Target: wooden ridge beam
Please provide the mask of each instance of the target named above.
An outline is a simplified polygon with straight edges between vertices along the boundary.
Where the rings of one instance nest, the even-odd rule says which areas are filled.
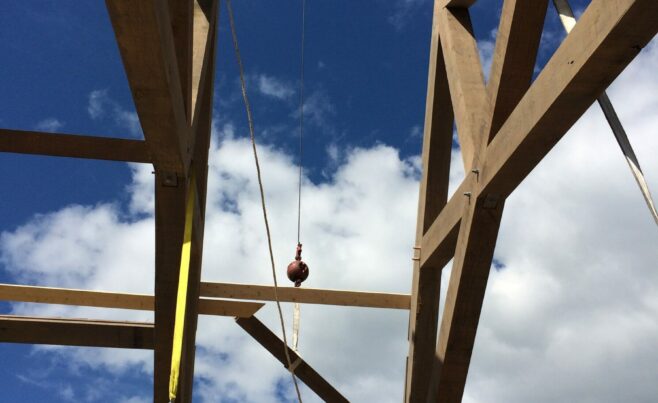
[[[153,331],[154,327],[152,323],[106,321],[79,319],[46,318],[6,315],[0,315],[0,342],[15,343],[97,347],[140,349],[153,349]]]
[[[59,288],[6,284],[0,284],[0,300],[31,303],[41,303],[132,310],[154,311],[154,296],[143,294],[134,294]],[[219,316],[248,317],[256,313],[264,304],[259,303],[201,298],[199,302],[198,314]]]
[[[255,317],[248,318],[237,318],[235,322],[240,326],[287,368],[287,364],[284,349],[287,349],[294,368],[294,374],[322,399],[327,402],[348,402],[348,400],[344,397],[328,382],[299,356],[295,351],[291,349],[269,329]]]
[[[112,23],[137,112],[156,170],[186,175],[191,160],[190,131],[187,122],[184,95],[180,79],[171,21],[167,2],[156,0],[135,1],[131,0],[106,0],[107,9]]]
[[[40,132],[8,129],[0,129],[0,152],[41,155],[63,157],[146,163],[150,163],[151,159],[144,141],[140,140],[78,135]]]
[[[333,290],[289,287],[278,287],[278,297],[281,302],[289,302],[360,307],[400,309],[409,309],[410,301],[410,296],[406,294],[383,293]],[[266,301],[275,301],[274,286],[244,284],[201,282],[200,295],[204,297],[259,300]]]

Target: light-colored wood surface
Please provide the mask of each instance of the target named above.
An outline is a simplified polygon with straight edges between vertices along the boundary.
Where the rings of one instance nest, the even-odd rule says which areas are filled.
[[[435,2],[434,8],[428,77],[422,157],[423,170],[420,185],[416,232],[416,248],[414,252],[412,286],[408,334],[409,344],[405,385],[405,397],[407,401],[416,399],[418,391],[427,390],[431,373],[425,369],[432,366],[432,357],[428,352],[433,350],[436,342],[439,302],[439,296],[442,266],[427,267],[421,271],[420,260],[422,253],[421,243],[425,233],[446,204],[448,189],[454,118],[439,32],[439,3]]]
[[[195,0],[192,31],[193,35],[192,65],[190,102],[192,115],[192,131],[194,135],[194,145],[192,170],[196,180],[197,203],[193,239],[193,245],[188,293],[182,361],[177,400],[183,403],[192,402],[193,396],[194,373],[196,350],[196,336],[198,313],[205,311],[206,300],[199,300],[203,250],[203,240],[204,236],[208,167],[208,158],[211,134],[214,87],[217,17],[218,0]],[[250,317],[254,312],[249,315],[235,315],[241,317]]]
[[[128,0],[106,0],[106,4],[133,97],[137,112],[156,170],[178,173],[186,173],[191,159],[191,151],[189,147],[190,135],[186,119],[184,95],[180,80],[174,39],[167,1],[149,0],[138,1]]]
[[[505,0],[503,5],[489,77],[487,84],[487,95],[490,100],[491,110],[487,143],[492,139],[526,92],[530,85],[537,57],[537,53],[542,32],[546,13],[548,0]]]
[[[154,311],[154,299],[153,295],[122,293],[46,287],[5,284],[0,284],[0,300],[17,302],[40,303],[107,308],[150,311]],[[202,298],[199,302],[199,314],[208,315],[240,317],[249,317],[256,313],[264,304],[260,303]]]
[[[0,129],[0,152],[5,152],[63,157],[106,160],[145,163],[150,163],[151,161],[145,142],[141,140],[115,138],[40,132],[6,129]]]
[[[255,317],[241,318],[236,319],[237,324],[241,327],[266,349],[280,362],[287,368],[287,364],[285,356],[284,348],[287,349],[294,369],[295,375],[320,397],[326,402],[349,402],[339,392],[307,363],[293,350],[290,348],[269,329]]]
[[[431,373],[432,380],[426,393],[428,401],[456,402],[462,399],[485,291],[503,211],[504,201],[480,195],[478,191],[478,171],[465,182],[470,197],[462,195],[465,206],[460,223],[458,237],[439,335]],[[486,159],[486,146],[497,131],[496,125],[500,126],[522,97],[530,84],[547,4],[543,2],[532,2],[521,0],[505,0],[496,42],[491,74],[486,95],[490,102],[479,112],[487,117],[479,135],[483,140],[474,158],[484,163]]]
[[[106,321],[79,319],[46,318],[5,315],[0,315],[0,342],[18,343],[97,347],[140,349],[153,349],[153,323],[147,323]]]
[[[362,307],[400,309],[409,309],[410,299],[408,294],[377,293],[371,292],[345,291],[307,288],[278,287],[278,297],[281,302],[291,302],[316,304]],[[205,297],[275,301],[273,286],[245,284],[201,282],[200,296]]]
[[[655,35],[658,30],[658,2],[649,0],[593,0],[577,24],[539,74],[524,97],[505,122],[487,149],[487,159],[481,174],[482,191],[486,194],[498,194],[504,197],[510,194],[597,98],[600,93],[613,81]]]
[[[452,103],[465,171],[469,172],[473,166],[477,166],[477,161],[474,161],[475,153],[480,149],[483,139],[479,136],[485,123],[486,115],[480,112],[488,107],[489,100],[486,94],[483,74],[476,42],[473,33],[468,9],[462,8],[451,9],[442,7],[438,12],[439,20],[438,25]]]
[[[209,29],[215,18],[213,14],[203,14],[208,19],[204,25],[195,10],[195,2],[189,0],[168,2],[152,0],[137,2],[122,0],[106,0],[107,5],[137,110],[156,170],[155,199],[156,237],[154,400],[165,401],[168,391],[173,332],[186,196],[190,190],[191,171],[198,175],[196,192],[203,195],[194,212],[195,219],[189,282],[186,286],[190,304],[186,304],[186,324],[190,325],[184,332],[183,362],[192,362],[196,327],[197,293],[201,267],[207,158],[210,130],[209,122],[212,109],[212,83],[214,76],[208,67],[197,82],[193,80],[199,65],[212,66],[208,50],[214,48],[213,31]],[[198,34],[206,33],[206,43],[199,46],[194,37],[196,20]],[[192,118],[192,112],[201,104],[206,111],[204,116]],[[182,379],[192,379],[193,367],[183,370]],[[209,93],[204,102],[195,102],[203,90]],[[208,1],[201,1],[199,5],[207,9]],[[193,154],[196,167],[190,167]],[[193,104],[194,86],[196,92]]]
[[[428,401],[445,402],[458,402],[462,399],[486,286],[493,256],[504,205],[502,201],[493,208],[487,207],[487,201],[482,198],[473,199],[467,206],[461,221],[460,230],[449,282],[436,350],[434,365],[432,369],[432,379],[428,392]]]

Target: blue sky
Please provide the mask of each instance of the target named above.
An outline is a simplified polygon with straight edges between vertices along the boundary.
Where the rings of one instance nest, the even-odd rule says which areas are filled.
[[[408,292],[420,149],[424,114],[432,4],[431,0],[307,1],[306,50],[305,203],[312,286]],[[598,111],[592,111],[579,123],[577,135],[521,187],[529,191],[509,200],[521,213],[506,213],[496,258],[503,268],[492,279],[483,316],[483,343],[477,344],[467,401],[529,401],[522,387],[508,392],[501,386],[518,375],[503,364],[491,375],[489,362],[501,362],[500,354],[516,358],[527,372],[555,374],[555,367],[535,368],[529,362],[542,356],[552,363],[550,345],[532,350],[526,321],[533,312],[550,316],[559,309],[550,302],[557,295],[585,302],[582,316],[575,315],[556,338],[580,334],[571,347],[590,337],[581,328],[584,318],[597,318],[595,298],[582,296],[548,271],[527,273],[527,261],[535,268],[560,266],[566,270],[575,262],[545,256],[541,248],[561,248],[559,236],[551,236],[551,221],[572,229],[568,256],[577,256],[576,249],[608,254],[605,259],[589,258],[591,272],[597,266],[646,267],[656,255],[645,244],[656,239],[639,196]],[[1,154],[4,193],[0,205],[0,282],[152,292],[152,263],[134,269],[131,262],[152,262],[152,204],[149,167],[107,162]],[[0,18],[0,127],[131,138],[141,138],[130,93],[104,3],[68,1],[13,2],[4,6]],[[300,2],[253,1],[234,1],[239,38],[263,161],[281,262],[293,254],[295,168],[298,127]],[[204,276],[206,280],[268,283],[261,222],[254,200],[253,163],[246,151],[246,125],[225,7],[222,3],[217,53],[213,142]],[[406,349],[406,316],[400,312],[349,312],[335,308],[303,307],[302,337],[312,348],[302,354],[323,373],[328,373],[354,401],[400,401]],[[83,349],[47,349],[5,344],[0,347],[3,400],[32,402],[109,401],[137,403],[151,399],[149,356]],[[201,401],[284,401],[291,391],[285,372],[228,320],[207,318],[200,322],[197,398]],[[501,1],[479,0],[471,12],[485,67],[490,60]],[[636,123],[634,140],[648,151],[637,151],[653,184],[657,165],[647,160],[657,145],[643,130],[653,124],[650,113]],[[537,72],[564,37],[554,10],[549,8]],[[546,202],[529,195],[537,182],[559,183],[546,191],[549,196],[566,191],[577,201],[547,204],[540,218],[525,207]],[[577,243],[594,236],[578,219],[620,229],[606,251]],[[59,307],[52,310],[0,303],[2,313],[105,316],[99,311]],[[583,169],[572,155],[574,149],[586,157],[587,140],[597,132],[606,133],[596,140],[609,160]],[[635,88],[636,109],[650,111],[657,102],[630,78],[610,95],[628,100],[628,88]],[[625,301],[638,312],[636,303],[658,312],[654,289],[631,282],[627,286],[647,299]],[[640,320],[616,334],[621,341],[632,330],[642,338],[658,332]],[[590,195],[609,195],[608,186],[620,193],[589,216]],[[628,204],[638,214],[607,223],[600,217]],[[559,163],[576,167],[586,187],[565,181]],[[629,347],[618,355],[627,366],[638,356],[656,357],[656,349],[640,352]],[[232,262],[250,262],[261,271],[236,274],[222,266]],[[528,237],[521,229],[528,218],[545,225],[546,233]],[[641,77],[656,59],[654,46],[632,74]],[[256,385],[242,356],[259,359],[254,372],[265,385]],[[556,398],[586,396],[576,387],[566,386]],[[458,183],[461,158],[454,149],[452,184]],[[264,321],[280,332],[270,306],[262,313]],[[92,263],[72,268],[76,249]],[[351,329],[360,341],[345,343],[340,330]],[[344,268],[358,259],[364,272],[347,274]],[[561,222],[560,217],[580,210],[573,223]],[[635,116],[631,104],[619,111],[622,118]],[[539,300],[537,307],[520,308],[518,301]],[[594,169],[609,173],[610,183],[602,183]],[[656,388],[638,380],[646,395],[650,397]],[[615,276],[600,284],[605,289],[621,282]],[[530,251],[523,255],[510,245],[520,242]],[[144,319],[119,310],[115,317]],[[392,334],[369,344],[368,336]],[[517,317],[503,316],[503,307],[511,308]],[[75,230],[89,227],[92,235],[82,236]],[[514,352],[511,340],[528,349]],[[573,7],[581,11],[588,1],[577,1]],[[571,279],[574,285],[591,284],[583,279]],[[344,373],[346,367],[355,370],[351,380]],[[324,327],[334,322],[335,333]],[[636,251],[631,259],[623,251]]]

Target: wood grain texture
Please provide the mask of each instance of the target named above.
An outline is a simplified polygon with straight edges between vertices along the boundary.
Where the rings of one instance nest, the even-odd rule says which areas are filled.
[[[137,112],[156,170],[186,174],[191,159],[190,134],[186,119],[184,95],[180,81],[176,51],[167,2],[155,0],[105,0],[123,62]]]
[[[492,111],[487,136],[487,143],[492,139],[526,92],[530,85],[535,66],[536,58],[548,4],[548,0],[505,0],[502,9],[487,88],[487,96],[489,97]]]
[[[62,157],[91,159],[145,163],[150,163],[151,159],[145,142],[141,140],[126,139],[79,135],[40,132],[6,129],[0,129],[0,152],[4,152]]]
[[[33,303],[41,303],[65,305],[120,309],[154,311],[154,296],[150,295],[73,289],[5,284],[0,284],[0,300]],[[240,317],[249,317],[256,313],[264,304],[251,302],[210,299],[201,298],[199,302],[198,313],[204,315],[210,315]]]
[[[438,24],[441,43],[458,135],[465,171],[469,172],[473,166],[480,166],[474,159],[476,151],[480,149],[484,139],[481,134],[486,123],[489,108],[480,59],[468,9],[461,8],[451,9],[441,7],[438,11]]]
[[[501,128],[487,150],[487,159],[480,178],[483,194],[495,194],[505,197],[514,190],[605,89],[638,54],[641,49],[653,38],[658,30],[658,2],[649,0],[593,0],[574,28],[544,67],[527,92]]]
[[[594,100],[637,54],[638,50],[652,38],[658,29],[658,3],[632,0],[607,2],[594,0],[585,12],[581,21],[560,47],[505,121],[488,147],[481,152],[482,168],[474,175],[469,174],[462,185],[471,195],[461,218],[453,268],[446,299],[446,305],[440,331],[428,401],[457,402],[462,398],[478,322],[505,199],[544,156]],[[434,245],[445,245],[446,234],[453,230],[449,227],[434,232]],[[441,215],[437,219],[447,221],[448,225],[455,221]],[[582,21],[587,21],[587,26],[581,27]]]
[[[410,298],[408,294],[377,293],[371,292],[347,291],[305,288],[278,287],[278,297],[281,302],[291,302],[315,304],[394,309],[409,309]],[[200,296],[207,297],[238,299],[247,299],[267,301],[275,301],[273,286],[245,284],[201,282]]]
[[[420,184],[416,231],[416,246],[413,263],[412,287],[408,334],[409,344],[408,361],[405,384],[405,401],[417,401],[417,396],[424,395],[429,383],[430,372],[425,369],[432,365],[432,353],[435,347],[438,321],[439,295],[442,266],[426,266],[426,270],[421,270],[420,257],[424,254],[421,245],[424,235],[446,204],[448,190],[454,119],[447,76],[439,34],[439,2],[434,7],[428,76],[422,156],[423,171]]]
[[[208,168],[208,158],[211,136],[214,84],[217,14],[218,3],[216,0],[200,2],[195,0],[193,20],[192,83],[191,95],[192,129],[194,136],[194,149],[192,171],[195,176],[198,208],[195,210],[199,218],[195,223],[190,273],[186,314],[182,362],[178,400],[182,403],[192,402],[196,351],[195,345],[198,314],[204,310],[205,301],[200,301],[199,297],[202,265]],[[250,315],[234,315],[240,317],[252,316],[254,312]]]
[[[489,273],[492,261],[504,205],[502,201],[493,208],[488,207],[488,203],[483,197],[466,204],[466,210],[462,218],[441,324],[427,401],[438,402],[458,402],[462,399]]]
[[[0,342],[94,347],[124,348],[133,349],[153,349],[153,323],[123,322],[77,319],[60,319],[4,315],[0,315]]]

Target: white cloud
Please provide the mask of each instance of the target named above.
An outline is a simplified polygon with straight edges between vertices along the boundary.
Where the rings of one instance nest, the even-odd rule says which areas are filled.
[[[255,78],[260,93],[266,96],[281,100],[289,99],[295,92],[294,88],[289,84],[282,81],[274,77],[263,74],[259,74]]]
[[[413,17],[415,12],[425,5],[430,3],[426,0],[398,0],[393,4],[394,12],[388,18],[388,22],[398,31],[403,29]]]
[[[658,371],[658,273],[658,233],[602,114],[593,107],[508,200],[495,256],[506,268],[491,272],[464,402],[582,401],[587,402],[653,401],[658,394],[654,376]],[[379,146],[345,151],[331,179],[318,185],[305,180],[302,235],[305,256],[311,271],[307,287],[409,292],[417,193],[417,157],[402,161],[394,148]],[[0,256],[7,271],[19,280],[48,285],[141,292],[153,292],[153,227],[150,167],[135,166],[130,191],[132,216],[115,205],[73,206],[39,217],[0,237]],[[352,401],[398,402],[403,394],[407,316],[406,312],[303,305],[299,348],[304,358]],[[219,143],[215,136],[211,150],[203,278],[209,281],[271,283],[265,239],[249,142],[232,134],[232,126],[224,126]],[[276,384],[289,378],[282,366],[227,318],[200,318],[197,361],[198,391],[203,401],[216,401],[218,395],[250,402],[276,400]],[[658,190],[658,139],[655,135],[658,85],[654,67],[658,64],[658,46],[653,42],[611,88],[611,94],[652,187]],[[260,149],[280,282],[286,284],[284,267],[293,256],[296,232],[296,168],[290,156],[269,146]],[[83,366],[103,365],[116,374],[132,367],[149,373],[153,355],[88,349],[50,349]],[[149,319],[151,314],[64,307],[32,307],[15,305],[16,312],[71,316]],[[256,315],[275,331],[280,331],[272,303]],[[454,153],[451,189],[463,176],[460,156]],[[318,401],[309,390],[302,390],[306,401]],[[290,305],[284,304],[288,327],[292,314]],[[444,293],[450,270],[442,278]]]
[[[410,129],[409,136],[409,137],[414,139],[418,138],[422,138],[423,134],[423,131],[420,125],[415,125]]]
[[[153,400],[144,397],[134,396],[133,397],[127,398],[123,398],[123,399],[118,402],[120,403],[149,403]]]
[[[90,92],[88,99],[87,111],[89,115],[93,119],[97,119],[101,117],[105,114],[105,105],[107,102],[108,95],[107,94],[107,90],[94,90]]]
[[[304,101],[304,116],[305,122],[311,123],[326,130],[331,131],[333,126],[331,119],[336,113],[335,107],[326,91],[322,89],[316,89],[308,95]],[[298,107],[293,114],[296,119],[299,118],[300,110]]]
[[[48,118],[36,123],[35,130],[39,131],[52,132],[56,132],[64,126],[64,123],[59,120],[55,118]]]
[[[131,136],[138,137],[143,136],[141,126],[136,112],[127,110],[109,96],[107,88],[100,90],[94,90],[89,93],[88,100],[87,111],[91,119],[96,120],[107,118],[111,119],[114,125],[120,128],[128,131]]]

